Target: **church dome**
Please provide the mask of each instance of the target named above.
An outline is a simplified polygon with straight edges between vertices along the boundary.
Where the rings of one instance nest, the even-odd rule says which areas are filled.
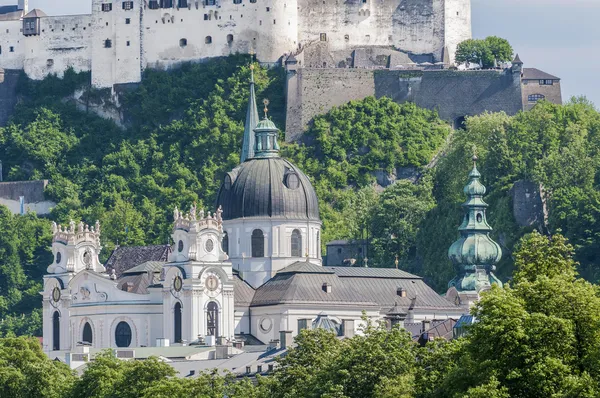
[[[320,220],[317,197],[308,177],[289,161],[279,157],[265,157],[249,159],[225,175],[217,200],[217,209],[220,205],[223,211],[222,216],[225,221],[238,218],[263,217],[285,219]]]

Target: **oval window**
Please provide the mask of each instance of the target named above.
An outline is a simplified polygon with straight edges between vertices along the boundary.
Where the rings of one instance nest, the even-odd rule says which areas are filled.
[[[57,252],[56,257],[56,263],[59,264],[60,264],[62,257],[62,256],[61,252]]]
[[[478,213],[476,217],[478,223],[481,223],[482,221],[482,214],[480,213]]]
[[[115,340],[117,347],[129,347],[131,343],[132,337],[132,332],[128,322],[120,321],[115,330]]]
[[[299,179],[297,174],[295,173],[289,173],[286,179],[286,186],[290,189],[297,189],[299,186]]]
[[[232,181],[230,175],[226,175],[224,179],[224,184],[223,184],[225,189],[228,190],[230,189],[232,185]]]
[[[182,240],[179,240],[178,245],[178,252],[182,252],[184,248],[184,244]]]
[[[205,248],[207,252],[212,252],[214,248],[214,244],[213,240],[209,239],[208,239],[205,244]]]

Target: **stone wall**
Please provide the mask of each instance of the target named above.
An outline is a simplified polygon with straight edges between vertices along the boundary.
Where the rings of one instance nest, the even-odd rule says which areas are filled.
[[[562,104],[562,97],[560,80],[553,80],[553,84],[551,85],[540,84],[538,80],[524,80],[522,93],[523,101],[526,110],[530,110],[536,103],[536,101],[529,101],[529,96],[532,95],[539,94],[544,96],[546,100],[556,104]]]
[[[422,107],[438,111],[441,118],[458,126],[465,116],[477,115],[485,111],[504,111],[512,116],[523,108],[521,90],[520,73],[511,69],[501,70],[469,71],[443,70],[396,70],[299,68],[295,70],[288,70],[286,141],[297,140],[313,118],[351,100],[359,100],[369,96],[388,97],[399,103],[410,101]]]
[[[49,180],[39,180],[35,181],[0,182],[0,205],[7,206],[12,213],[17,214],[21,214],[21,210],[24,212],[31,211],[35,212],[39,215],[49,214],[51,209],[57,205],[45,197],[44,192]],[[21,207],[21,197],[23,197],[24,204],[22,210]]]
[[[522,227],[533,227],[545,231],[547,224],[547,209],[542,186],[531,181],[523,180],[514,183],[510,191],[513,207],[513,216],[518,225]]]
[[[5,70],[4,82],[0,83],[0,127],[5,126],[13,112],[17,101],[17,93],[16,93],[19,77],[21,72],[17,70]]]

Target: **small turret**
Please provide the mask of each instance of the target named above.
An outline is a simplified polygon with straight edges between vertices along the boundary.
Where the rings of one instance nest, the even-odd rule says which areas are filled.
[[[523,64],[518,54],[517,54],[512,62],[512,67],[513,73],[520,73],[522,72]]]
[[[489,234],[492,230],[486,219],[486,210],[488,206],[482,199],[486,192],[486,187],[478,180],[481,176],[476,166],[477,157],[473,156],[474,165],[469,175],[469,181],[463,189],[467,199],[463,206],[465,213],[463,222],[459,228],[460,238],[449,248],[448,257],[458,269],[458,274],[449,284],[449,288],[453,287],[459,292],[471,292],[476,295],[483,290],[489,289],[493,283],[502,286],[500,281],[494,274],[496,264],[500,261],[502,254],[500,246],[490,238]]]
[[[71,221],[68,227],[64,227],[53,222],[52,225],[53,238],[52,249],[54,256],[54,262],[47,268],[47,272],[51,274],[72,273],[77,273],[83,270],[91,270],[99,273],[105,272],[105,268],[98,259],[98,255],[102,248],[100,242],[100,225],[98,221],[92,227],[81,222],[76,226],[75,222]]]
[[[254,130],[255,134],[255,151],[254,158],[279,157],[279,148],[278,139],[279,131],[273,122],[267,116],[268,109],[267,107],[269,103],[266,99],[263,101],[265,106],[264,110],[265,114],[264,118],[258,124]]]

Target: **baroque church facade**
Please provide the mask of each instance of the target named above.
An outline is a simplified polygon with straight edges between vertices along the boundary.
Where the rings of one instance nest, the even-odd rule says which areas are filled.
[[[279,338],[291,340],[301,329],[326,328],[339,335],[350,336],[360,332],[366,318],[405,326],[426,321],[456,319],[467,312],[475,297],[498,281],[492,273],[502,252],[489,237],[490,228],[485,219],[484,187],[479,181],[479,174],[474,166],[465,192],[467,196],[465,220],[460,228],[461,238],[448,252],[460,273],[451,283],[447,298],[436,293],[418,276],[393,268],[326,267],[321,264],[320,222],[317,197],[308,177],[293,164],[279,155],[278,129],[267,116],[259,121],[252,79],[240,164],[224,176],[214,213],[197,209],[193,204],[187,213],[175,208],[173,215],[172,246],[116,248],[105,265],[99,262],[101,226],[72,222],[67,226],[53,225],[53,261],[44,277],[43,302],[43,350],[55,358],[84,346],[96,349],[198,345],[209,346],[266,344]]]

